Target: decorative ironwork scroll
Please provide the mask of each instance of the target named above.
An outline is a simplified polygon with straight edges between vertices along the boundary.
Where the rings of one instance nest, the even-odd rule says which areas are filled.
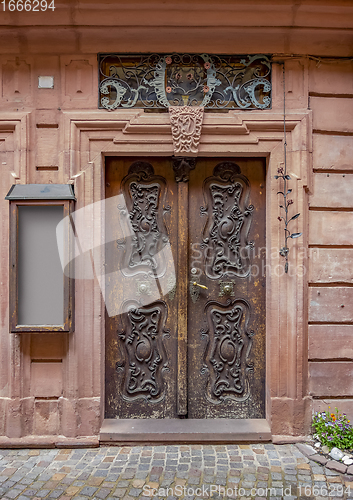
[[[248,374],[254,369],[253,364],[249,360],[254,332],[247,329],[250,313],[250,306],[244,299],[236,299],[232,303],[229,299],[226,305],[213,301],[208,302],[205,308],[208,324],[208,330],[201,332],[203,338],[207,338],[207,345],[204,356],[204,362],[201,374],[209,374],[206,388],[206,398],[211,402],[217,404],[224,402],[228,399],[240,401],[246,400],[250,395],[250,388]]]
[[[248,179],[240,173],[240,167],[232,162],[227,161],[217,165],[214,170],[214,175],[205,179],[203,189],[206,206],[200,208],[201,215],[207,215],[210,207],[213,215],[209,216],[204,229],[202,247],[207,249],[205,253],[206,259],[205,274],[212,279],[220,279],[226,276],[230,278],[235,277],[246,277],[250,271],[250,253],[253,243],[247,240],[251,222],[251,216],[254,209],[253,205],[247,205],[249,199],[250,187]]]
[[[198,151],[198,147],[201,135],[204,110],[204,107],[194,107],[184,106],[178,107],[170,106],[169,111],[171,124],[174,149],[174,154],[187,153],[192,153],[196,154]]]
[[[243,56],[222,56],[203,54],[168,54],[134,55],[100,54],[99,59],[99,107],[109,110],[135,107],[149,109],[167,108],[171,106],[199,106],[209,109],[264,109],[271,107],[271,63],[269,58],[263,55]]]
[[[125,330],[117,334],[124,344],[125,362],[117,363],[117,370],[123,372],[122,391],[122,396],[127,402],[142,398],[147,402],[156,403],[165,398],[165,386],[163,372],[169,370],[167,356],[163,343],[163,339],[169,336],[169,330],[164,329],[168,309],[163,301],[157,301],[149,307],[141,307],[131,308],[125,315]]]
[[[127,235],[133,231],[133,235],[117,242],[119,247],[124,249],[123,264],[121,268],[124,275],[131,276],[142,273],[155,278],[162,276],[167,268],[162,250],[169,242],[167,231],[163,218],[163,209],[166,193],[166,182],[163,177],[155,175],[153,167],[149,162],[137,161],[130,166],[128,174],[122,181],[122,189],[127,206],[118,206],[120,213],[120,219],[123,230]]]
[[[295,239],[303,235],[297,232],[293,233],[289,230],[288,226],[291,221],[298,219],[300,212],[289,218],[289,206],[293,204],[293,199],[288,199],[288,195],[292,192],[292,189],[288,189],[287,184],[291,177],[287,173],[287,151],[286,128],[286,102],[285,79],[285,68],[283,63],[283,114],[284,136],[284,140],[283,144],[284,148],[284,167],[280,166],[277,170],[278,175],[274,175],[275,179],[283,179],[283,190],[276,193],[284,198],[279,207],[284,211],[278,218],[280,222],[284,221],[284,246],[280,249],[279,253],[285,260],[285,273],[288,273],[288,264],[289,266],[288,258],[289,254],[288,239]]]

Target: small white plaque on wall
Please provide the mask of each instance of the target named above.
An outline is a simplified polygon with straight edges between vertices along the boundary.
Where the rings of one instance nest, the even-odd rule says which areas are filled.
[[[38,88],[43,88],[50,89],[54,88],[54,77],[52,76],[39,76],[38,79]]]

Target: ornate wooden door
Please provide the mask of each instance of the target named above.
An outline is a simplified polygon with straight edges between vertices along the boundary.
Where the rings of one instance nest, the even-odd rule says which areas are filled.
[[[105,418],[264,418],[265,346],[265,279],[262,266],[265,243],[265,167],[263,159],[217,159],[109,158],[106,162],[106,195],[113,203],[107,203],[106,224],[106,390]]]
[[[188,415],[191,418],[264,418],[265,346],[265,279],[262,267],[265,255],[265,167],[262,159],[208,160],[198,159],[196,168],[189,180],[190,207],[189,214],[189,235],[190,247],[189,266],[190,300],[188,310]]]
[[[105,296],[106,306],[106,398],[106,418],[171,418],[175,416],[176,371],[176,352],[177,300],[175,296],[175,270],[177,235],[174,229],[177,225],[176,187],[173,172],[168,161],[161,158],[146,161],[138,158],[109,158],[106,163],[106,198],[112,198],[113,203],[105,203],[109,210],[106,214],[106,292]]]

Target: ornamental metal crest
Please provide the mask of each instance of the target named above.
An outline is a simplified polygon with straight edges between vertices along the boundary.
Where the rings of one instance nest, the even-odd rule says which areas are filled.
[[[110,110],[122,108],[165,109],[171,106],[190,106],[203,107],[207,110],[214,109],[265,109],[271,107],[271,61],[266,55],[225,56],[202,54],[166,54],[135,55],[100,54],[99,59],[99,108]]]

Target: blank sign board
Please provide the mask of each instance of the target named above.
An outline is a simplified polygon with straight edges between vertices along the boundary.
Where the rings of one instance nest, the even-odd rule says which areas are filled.
[[[56,227],[63,217],[63,206],[18,206],[18,325],[64,325],[64,299],[63,272],[59,258],[58,245],[64,242],[57,242]]]

